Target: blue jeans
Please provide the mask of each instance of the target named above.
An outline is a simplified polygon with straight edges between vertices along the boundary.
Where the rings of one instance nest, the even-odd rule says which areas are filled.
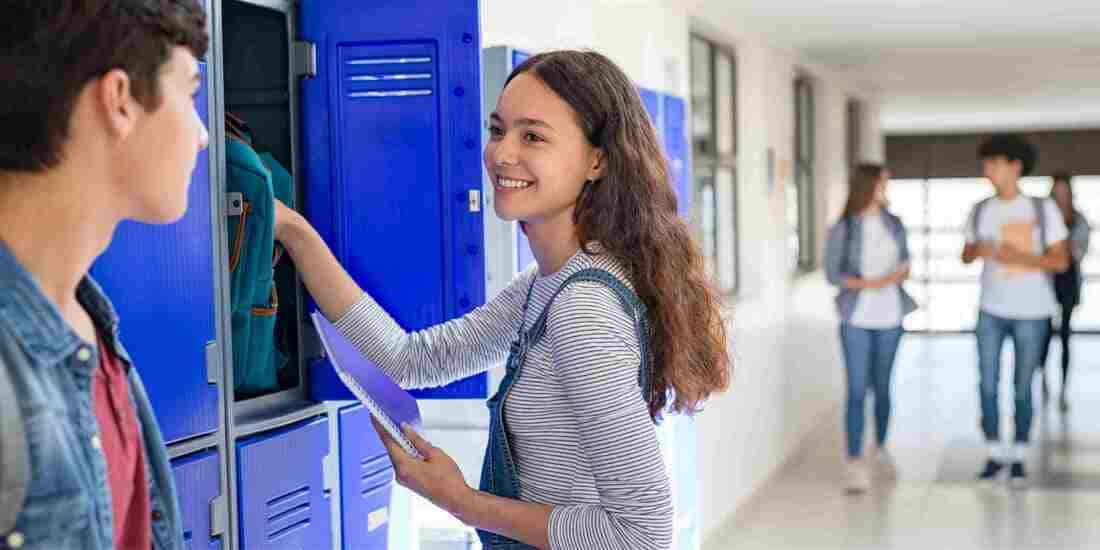
[[[864,428],[864,403],[869,388],[873,388],[875,396],[875,412],[877,442],[881,445],[886,441],[891,410],[890,384],[895,357],[903,332],[901,327],[883,330],[862,329],[843,323],[840,330],[847,374],[847,396],[846,415],[847,449],[849,458],[861,457]]]
[[[979,357],[979,380],[981,407],[981,426],[987,441],[999,441],[1000,437],[999,385],[1002,347],[1006,337],[1013,337],[1015,366],[1014,379],[1015,421],[1015,442],[1024,443],[1029,441],[1033,414],[1032,395],[1033,373],[1039,364],[1045,342],[1049,336],[1049,319],[1008,319],[981,312],[976,329]]]

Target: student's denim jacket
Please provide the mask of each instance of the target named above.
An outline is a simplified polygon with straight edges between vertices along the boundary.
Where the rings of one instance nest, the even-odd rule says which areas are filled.
[[[1,456],[24,458],[25,483],[2,495],[7,499],[21,498],[23,503],[12,531],[0,533],[0,548],[15,547],[56,550],[80,549],[109,550],[113,545],[112,505],[105,458],[100,449],[99,429],[92,402],[93,376],[99,360],[95,349],[76,335],[27,271],[15,259],[8,249],[0,242],[0,368],[7,369],[17,408],[8,403],[0,431],[8,438],[0,442],[6,448]],[[110,302],[89,276],[80,283],[76,296],[92,318],[107,346],[127,365],[131,400],[135,407],[142,438],[151,506],[154,550],[183,549],[182,525],[168,455],[141,379],[118,339],[118,319]],[[13,452],[13,445],[25,445],[25,452]],[[21,442],[11,435],[23,433]]]
[[[845,287],[844,283],[847,278],[861,278],[863,235],[863,222],[859,216],[851,216],[840,220],[830,228],[826,243],[825,266],[828,281],[839,289],[835,304],[842,322],[850,321],[855,312],[858,303],[859,291]],[[899,259],[901,263],[910,262],[910,253],[907,242],[907,232],[901,220],[889,212],[883,211],[883,215],[890,232],[896,240],[899,250]],[[917,309],[917,304],[902,285],[898,285],[901,295],[903,317]]]

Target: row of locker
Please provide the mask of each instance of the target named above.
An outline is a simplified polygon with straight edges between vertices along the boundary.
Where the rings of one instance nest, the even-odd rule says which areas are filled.
[[[240,498],[238,540],[239,548],[333,548],[335,530],[339,529],[343,549],[386,549],[388,541],[389,510],[394,472],[384,448],[376,437],[362,437],[373,432],[368,411],[358,404],[271,431],[238,440],[235,447]],[[185,545],[190,550],[222,550],[224,526],[212,525],[219,517],[210,509],[221,493],[221,460],[217,450],[206,450],[175,459],[172,463],[183,519]],[[330,422],[337,422],[336,430],[330,429]],[[333,524],[334,514],[340,520]]]

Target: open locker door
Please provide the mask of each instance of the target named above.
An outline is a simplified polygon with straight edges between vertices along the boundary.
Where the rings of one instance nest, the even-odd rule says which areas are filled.
[[[302,2],[299,6],[299,47],[314,74],[300,84],[304,212],[349,272],[407,331],[423,329],[469,313],[484,302],[484,263],[481,194],[479,31],[477,0],[329,0]],[[353,399],[323,359],[311,365],[311,394],[316,400]],[[485,374],[438,389],[418,392],[418,397],[449,398],[484,398],[488,392]]]

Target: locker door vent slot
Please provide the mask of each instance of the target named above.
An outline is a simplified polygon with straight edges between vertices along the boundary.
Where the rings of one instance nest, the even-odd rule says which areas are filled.
[[[379,56],[363,57],[357,56],[345,60],[345,88],[350,99],[374,99],[420,97],[433,95],[435,86],[436,60],[431,56]]]
[[[267,504],[266,522],[267,526],[267,537],[269,541],[274,540],[295,531],[308,527],[312,516],[309,485],[299,489],[269,500]]]

